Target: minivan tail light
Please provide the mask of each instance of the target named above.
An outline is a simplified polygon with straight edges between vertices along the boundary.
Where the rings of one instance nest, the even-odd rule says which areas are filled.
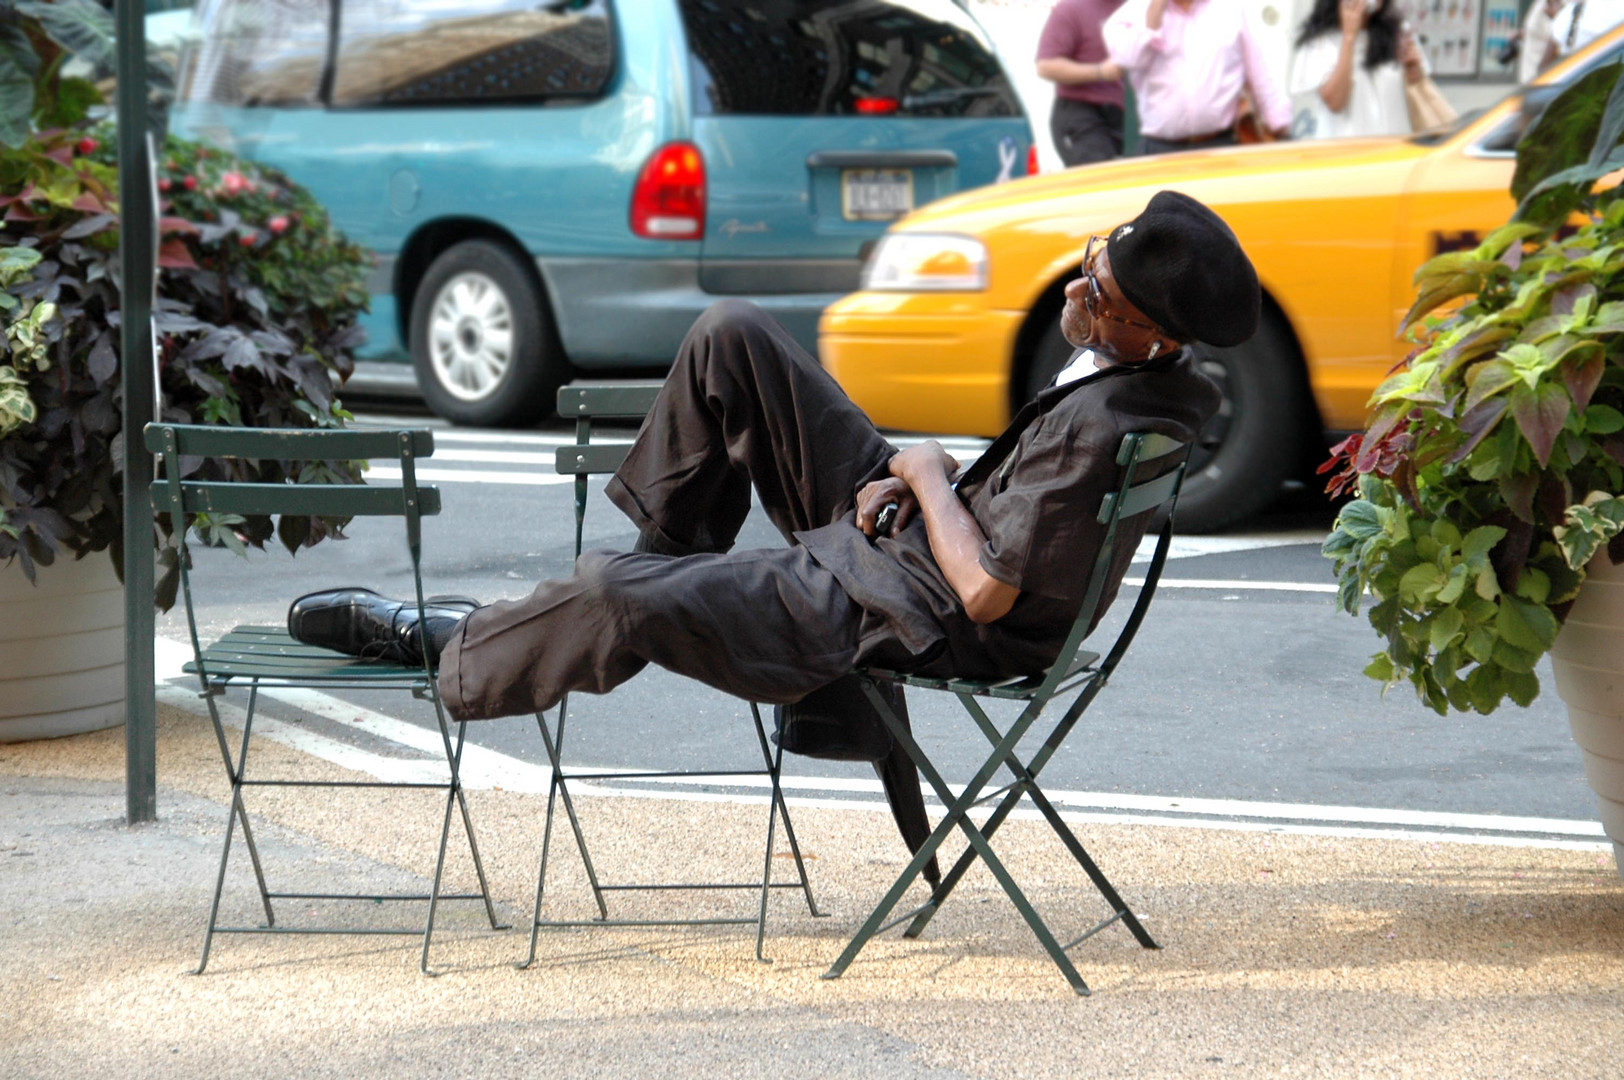
[[[687,142],[672,142],[657,149],[642,168],[633,191],[630,210],[630,223],[633,234],[644,238],[666,240],[695,240],[703,238],[706,207],[706,179],[702,155],[696,146]]]
[[[886,115],[895,114],[899,108],[899,101],[893,97],[860,97],[855,100],[855,109],[858,114],[865,115]]]
[[[1040,170],[1038,146],[1035,142],[1030,145],[1027,157],[1026,176],[1034,176],[1038,175]]]

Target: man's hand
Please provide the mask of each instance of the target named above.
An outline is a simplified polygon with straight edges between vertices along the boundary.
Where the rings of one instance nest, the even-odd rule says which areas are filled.
[[[889,470],[893,478],[900,478],[910,490],[917,490],[921,485],[920,480],[936,476],[951,477],[957,473],[960,467],[959,462],[953,457],[935,440],[926,440],[895,455],[889,463]]]
[[[898,507],[896,519],[888,535],[894,536],[900,533],[918,509],[918,501],[906,481],[894,476],[867,484],[859,490],[857,497],[857,526],[871,539],[877,536],[877,520],[880,510],[888,504],[895,503]]]

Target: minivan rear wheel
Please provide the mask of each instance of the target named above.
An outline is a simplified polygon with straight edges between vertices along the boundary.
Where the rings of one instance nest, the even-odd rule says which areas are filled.
[[[435,258],[418,287],[412,305],[410,327],[411,353],[424,399],[435,414],[454,423],[477,426],[522,426],[534,423],[553,412],[557,388],[569,378],[568,366],[554,344],[544,298],[521,259],[509,249],[485,240],[469,240],[455,244]]]

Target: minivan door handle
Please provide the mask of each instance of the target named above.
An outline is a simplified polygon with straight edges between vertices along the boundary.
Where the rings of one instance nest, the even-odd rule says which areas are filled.
[[[952,168],[958,165],[957,154],[944,150],[846,151],[815,151],[806,159],[809,169],[831,168]]]

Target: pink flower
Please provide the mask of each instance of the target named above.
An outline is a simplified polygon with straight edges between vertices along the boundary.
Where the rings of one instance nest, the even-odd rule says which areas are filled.
[[[268,223],[269,230],[274,234],[279,235],[287,230],[289,226],[289,219],[285,216],[279,215],[270,219]]]
[[[234,171],[227,171],[222,175],[220,183],[222,194],[227,197],[233,197],[249,189],[251,183],[241,173]]]
[[[82,155],[87,155],[95,151],[99,147],[99,142],[95,139],[87,136],[78,141],[76,145],[78,152]]]
[[[239,243],[243,248],[252,247],[255,243],[258,235],[253,232],[245,232],[239,238]]]
[[[194,191],[198,185],[197,176],[188,174],[183,180],[182,185],[188,191]]]
[[[157,184],[159,191],[164,192],[170,191],[172,187],[171,181],[167,178],[160,178]]]

